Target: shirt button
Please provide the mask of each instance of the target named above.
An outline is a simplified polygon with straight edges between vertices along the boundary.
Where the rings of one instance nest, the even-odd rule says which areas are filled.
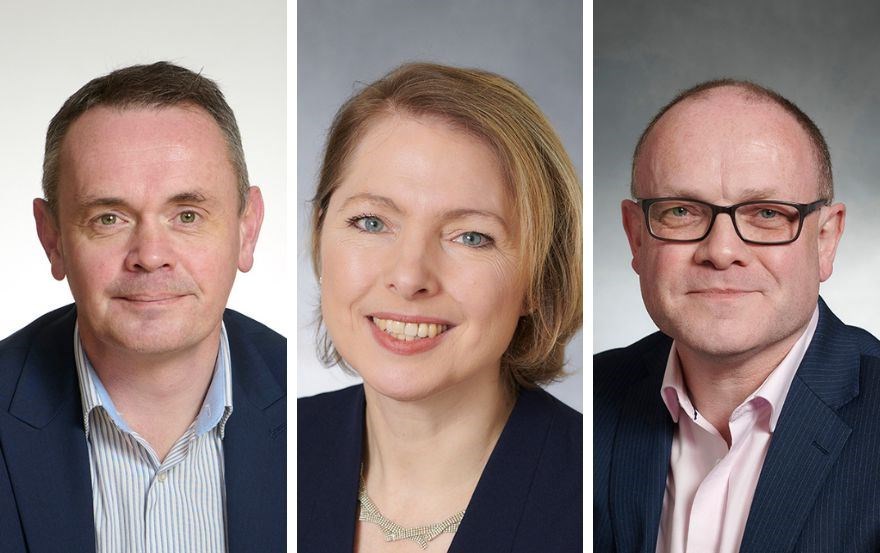
[[[158,481],[160,482],[164,482],[166,479],[166,474],[164,471],[157,476]]]

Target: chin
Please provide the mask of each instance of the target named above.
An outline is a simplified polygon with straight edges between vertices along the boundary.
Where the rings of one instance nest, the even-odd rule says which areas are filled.
[[[161,355],[183,350],[190,348],[200,342],[193,325],[180,324],[174,325],[157,321],[151,324],[119,325],[109,329],[107,335],[110,341],[123,349],[141,354]]]
[[[386,371],[381,375],[360,373],[365,384],[383,396],[397,401],[408,402],[424,400],[442,391],[447,387],[435,382],[428,382],[423,379],[417,378],[405,371]]]

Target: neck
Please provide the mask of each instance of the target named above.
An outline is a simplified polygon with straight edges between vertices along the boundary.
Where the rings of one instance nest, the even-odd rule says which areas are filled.
[[[216,332],[192,348],[172,353],[146,354],[107,347],[81,334],[83,347],[89,360],[120,414],[129,426],[150,444],[159,460],[163,460],[174,443],[196,418],[203,402],[212,378],[219,350],[219,325]]]
[[[514,400],[497,372],[479,382],[470,382],[417,401],[399,401],[383,396],[366,384],[366,446],[365,471],[371,496],[382,498],[385,504],[401,505],[429,501],[460,505],[446,512],[464,509],[460,496],[469,498],[510,413]]]
[[[688,393],[694,406],[700,414],[717,429],[730,447],[731,443],[729,421],[733,411],[754,393],[783,360],[803,333],[806,327],[791,336],[758,351],[752,351],[730,355],[710,355],[698,352],[682,344],[675,343]]]

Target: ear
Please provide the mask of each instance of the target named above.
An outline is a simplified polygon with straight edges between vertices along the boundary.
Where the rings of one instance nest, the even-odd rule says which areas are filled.
[[[35,219],[37,234],[44,250],[50,262],[52,276],[57,280],[63,280],[66,274],[64,266],[64,261],[62,243],[60,239],[60,234],[56,219],[50,211],[47,202],[38,198],[33,200],[33,214]]]
[[[623,226],[628,240],[633,258],[631,264],[634,271],[639,275],[639,254],[644,238],[644,224],[642,220],[643,214],[641,209],[637,203],[627,199],[622,201],[621,208]]]
[[[831,276],[833,269],[833,263],[838,245],[845,226],[846,206],[840,203],[821,208],[818,235],[819,273],[820,282],[824,282]]]
[[[264,206],[261,192],[259,188],[255,186],[251,186],[248,190],[245,211],[240,217],[239,225],[240,227],[240,245],[238,265],[238,269],[243,272],[247,272],[252,268],[254,259],[254,252],[264,216]]]

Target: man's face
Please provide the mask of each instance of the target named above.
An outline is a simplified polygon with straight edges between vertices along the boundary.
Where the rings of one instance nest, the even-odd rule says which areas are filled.
[[[844,207],[839,204],[824,208],[805,217],[801,236],[788,245],[755,245],[744,243],[735,232],[730,216],[719,214],[709,236],[700,242],[678,243],[659,241],[648,234],[640,207],[628,200],[623,202],[624,224],[633,254],[632,266],[639,275],[643,298],[648,312],[659,328],[677,340],[680,347],[705,357],[730,359],[752,355],[776,346],[786,352],[807,325],[817,302],[819,283],[830,277],[836,247],[844,224]],[[793,117],[769,101],[747,100],[734,88],[719,88],[703,98],[683,101],[664,115],[648,138],[636,164],[634,176],[638,198],[687,197],[725,206],[750,200],[781,200],[806,204],[819,199],[817,163],[808,137]]]
[[[247,209],[240,216],[237,183],[223,135],[211,117],[199,107],[181,107],[124,109],[98,107],[88,110],[72,124],[61,147],[57,223],[41,199],[34,206],[39,234],[57,279],[67,278],[77,306],[79,330],[90,357],[123,352],[163,356],[202,347],[216,347],[221,318],[237,269],[249,271],[262,217],[262,202],[258,188],[250,189]]]

